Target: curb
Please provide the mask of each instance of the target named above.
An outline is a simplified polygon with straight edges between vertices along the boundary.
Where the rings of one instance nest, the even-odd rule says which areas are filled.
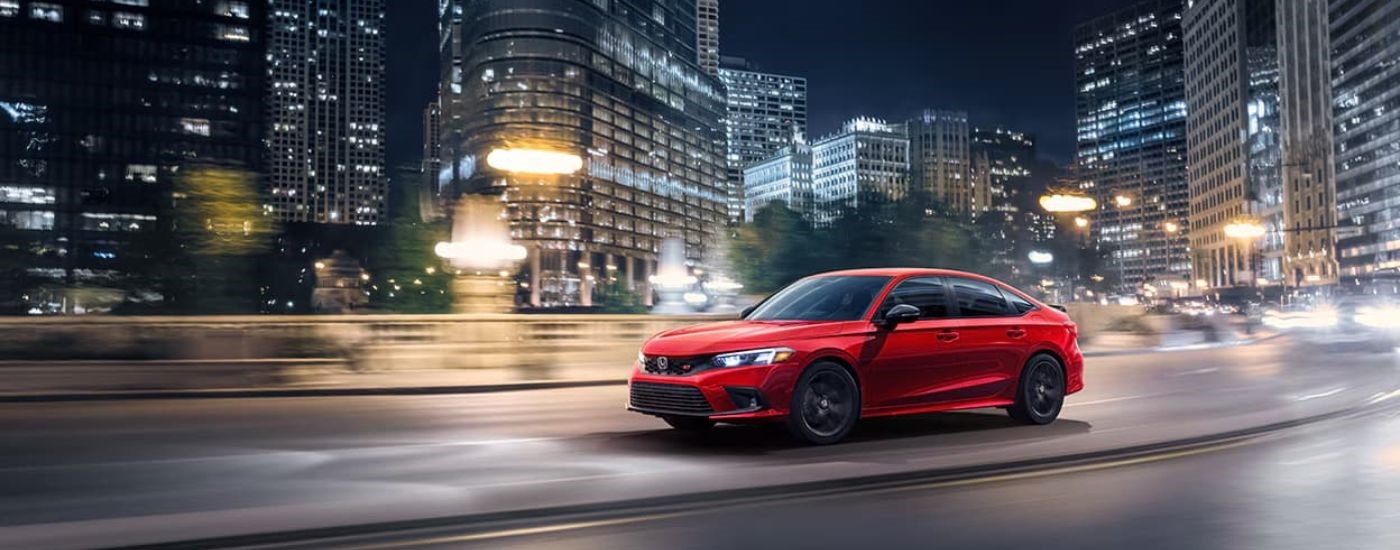
[[[0,394],[0,403],[101,401],[251,398],[318,397],[347,396],[392,396],[470,394],[533,390],[575,388],[620,385],[626,384],[626,379],[584,380],[523,382],[480,385],[394,387],[300,388],[237,389],[223,390],[167,390],[30,394]]]
[[[753,505],[776,501],[889,491],[926,489],[981,480],[1013,479],[1059,472],[1106,468],[1226,449],[1249,443],[1279,432],[1331,420],[1354,417],[1396,407],[1374,404],[1207,436],[1047,458],[856,477],[833,480],[674,495],[640,499],[334,527],[167,542],[129,547],[150,550],[219,548],[280,545],[349,544],[358,539],[394,537],[396,543],[411,543],[414,539],[447,541],[440,537],[455,536],[477,540],[517,536],[532,529],[555,526],[551,532],[575,530],[602,524],[635,523],[712,510],[719,507]]]

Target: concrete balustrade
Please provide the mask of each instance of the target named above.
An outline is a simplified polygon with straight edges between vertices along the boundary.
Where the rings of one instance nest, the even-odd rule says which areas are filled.
[[[60,317],[0,318],[0,393],[177,389],[216,389],[350,385],[372,380],[399,385],[418,378],[431,379],[433,384],[472,384],[624,378],[641,344],[651,334],[685,325],[734,318],[730,316],[590,315],[540,315],[488,314],[480,315],[230,316],[182,317]],[[1140,309],[1111,306],[1076,305],[1070,309],[1088,339],[1118,316],[1136,314]]]

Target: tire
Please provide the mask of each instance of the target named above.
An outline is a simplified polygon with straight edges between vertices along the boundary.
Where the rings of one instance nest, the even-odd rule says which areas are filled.
[[[679,431],[694,433],[705,432],[714,427],[715,423],[707,418],[703,417],[675,416],[666,416],[662,419],[673,428]]]
[[[824,445],[835,443],[846,437],[859,419],[861,409],[860,388],[850,372],[838,364],[830,362],[819,362],[807,367],[795,385],[788,417],[788,427],[791,434],[798,440],[809,444]]]
[[[1006,410],[1014,420],[1024,424],[1043,425],[1053,422],[1059,415],[1063,407],[1065,392],[1065,381],[1064,370],[1060,362],[1050,355],[1039,354],[1032,357],[1023,370],[1019,381],[1015,403]]]

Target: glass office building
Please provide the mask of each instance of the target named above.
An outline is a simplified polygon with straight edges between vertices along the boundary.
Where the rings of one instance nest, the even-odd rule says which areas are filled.
[[[726,89],[726,115],[725,122],[727,145],[728,178],[730,183],[730,218],[737,219],[744,216],[745,195],[744,170],[753,164],[768,158],[805,135],[807,123],[807,83],[805,78],[758,71],[742,59],[725,57],[718,74]]]
[[[1189,273],[1185,221],[1189,215],[1186,164],[1186,117],[1181,20],[1184,3],[1180,0],[1150,0],[1081,24],[1075,31],[1077,160],[1082,178],[1082,188],[1096,197],[1100,208],[1090,216],[1093,242],[1110,255],[1108,268],[1128,288],[1137,289],[1150,278],[1178,277]],[[1174,222],[1184,229],[1174,233],[1168,230]]]
[[[62,293],[30,293],[36,286],[54,289],[133,288],[122,281],[146,271],[160,259],[150,246],[170,224],[171,188],[182,167],[211,163],[254,171],[261,170],[265,4],[256,0],[236,1],[125,0],[120,2],[0,0],[0,245],[5,294],[0,300],[12,305],[21,295],[36,312],[81,312],[85,305]]]
[[[527,248],[528,302],[539,307],[590,304],[589,282],[620,279],[645,289],[664,238],[682,239],[689,264],[701,265],[717,251],[719,235],[728,217],[723,120],[725,107],[722,83],[697,65],[695,0],[461,0],[442,3],[442,174],[446,192],[494,195],[503,201],[512,239]]]
[[[910,144],[910,170],[911,184],[917,187],[939,207],[971,217],[989,210],[990,195],[989,178],[973,179],[970,151],[970,129],[967,114],[961,111],[926,110],[903,125]]]
[[[1341,224],[1361,227],[1351,235],[1339,235],[1338,253],[1343,279],[1363,279],[1381,273],[1393,274],[1400,270],[1400,38],[1400,3],[1390,0],[1333,0],[1330,4],[1331,67],[1334,109],[1336,193]]]

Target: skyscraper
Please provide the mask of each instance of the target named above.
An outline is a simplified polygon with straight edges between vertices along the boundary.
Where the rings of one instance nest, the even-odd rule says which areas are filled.
[[[899,126],[875,119],[859,118],[846,122],[840,131],[817,140],[812,147],[813,220],[819,224],[830,223],[843,209],[873,202],[889,202],[901,200],[909,194],[910,150],[909,140]]]
[[[1212,287],[1277,283],[1281,280],[1283,244],[1280,230],[1283,222],[1278,109],[1278,64],[1274,0],[1197,0],[1183,13],[1183,25],[1185,53],[1190,204],[1190,236],[1194,278],[1205,280]],[[1269,230],[1260,239],[1233,238],[1225,232],[1226,226],[1233,223],[1260,223]]]
[[[268,93],[268,196],[270,211],[285,221],[336,224],[374,225],[383,217],[388,184],[385,165],[383,0],[269,0]]]
[[[723,147],[724,94],[721,82],[696,64],[695,0],[636,0],[601,2],[569,0],[475,0],[444,5],[441,157],[450,182],[447,192],[494,195],[503,199],[512,239],[528,249],[529,301],[534,305],[589,305],[593,281],[624,280],[646,288],[664,238],[683,238],[688,261],[697,265],[712,256],[726,218],[727,188]]]
[[[910,144],[910,171],[911,183],[939,206],[964,215],[973,216],[988,209],[990,197],[989,178],[975,180],[971,171],[970,130],[966,113],[960,111],[926,110],[903,125]]]
[[[1109,267],[1125,288],[1136,288],[1149,278],[1185,275],[1189,270],[1184,224],[1189,212],[1186,173],[1186,115],[1181,28],[1182,0],[1149,0],[1082,24],[1075,31],[1077,160],[1082,178],[1081,186],[1098,200],[1100,208],[1090,216],[1093,241],[1110,254]]]
[[[744,215],[744,170],[754,163],[768,158],[805,135],[807,123],[807,83],[805,78],[762,72],[755,69],[742,59],[727,57],[718,74],[726,89],[726,131],[728,176],[730,197],[729,215],[731,219],[737,219]]]
[[[969,149],[975,171],[974,179],[983,178],[987,179],[988,208],[1007,224],[1015,224],[1031,182],[1031,169],[1036,156],[1034,137],[1025,133],[998,127],[994,128],[976,128],[971,131]]]
[[[1184,14],[1191,197],[1192,251],[1196,277],[1215,287],[1239,285],[1284,285],[1293,287],[1334,283],[1336,274],[1331,235],[1335,217],[1331,171],[1327,61],[1324,21],[1325,7],[1318,1],[1234,0],[1195,0]],[[1231,238],[1225,231],[1230,223],[1259,223],[1266,231],[1258,238]]]
[[[173,185],[183,168],[211,163],[254,173],[261,168],[265,10],[258,1],[173,2],[150,8],[145,1],[101,3],[73,0],[22,2],[0,0],[0,120],[0,288],[5,289],[0,301],[14,307],[22,293],[30,297],[22,307],[47,312],[76,311],[90,305],[30,291],[35,288],[132,288],[122,280],[164,260],[151,246],[170,243]]]
[[[717,74],[720,66],[719,38],[720,34],[719,17],[719,0],[696,0],[696,43],[697,61],[701,68],[709,74]]]
[[[1279,53],[1279,93],[1283,204],[1284,245],[1284,284],[1295,287],[1334,284],[1338,278],[1336,247],[1337,201],[1333,147],[1330,54],[1327,0],[1281,0],[1276,4]]]
[[[1392,0],[1332,0],[1330,4],[1331,71],[1334,98],[1336,194],[1342,224],[1360,226],[1360,232],[1338,240],[1338,254],[1342,277],[1364,278],[1379,272],[1395,273],[1400,267],[1400,39],[1400,4]]]

